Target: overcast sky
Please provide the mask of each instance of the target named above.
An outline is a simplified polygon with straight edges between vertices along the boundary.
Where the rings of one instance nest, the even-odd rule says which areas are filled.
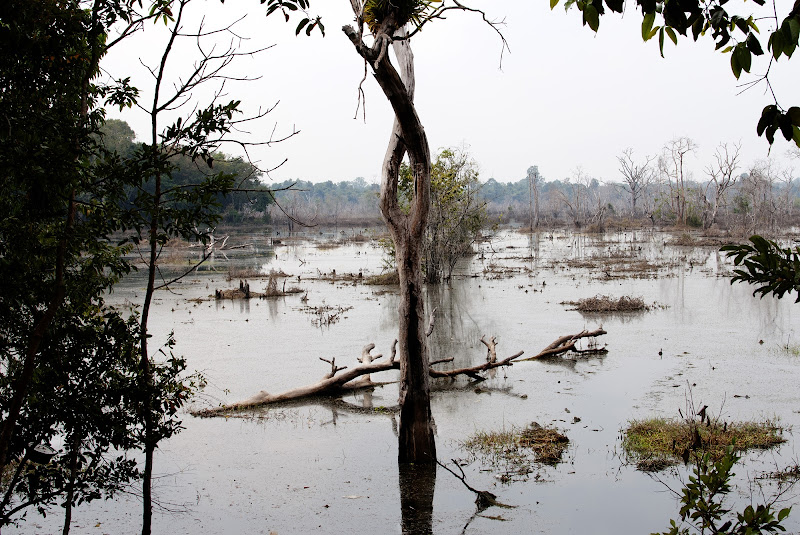
[[[696,179],[704,179],[704,170],[720,142],[742,142],[742,171],[759,158],[767,158],[768,144],[754,132],[761,109],[770,102],[764,83],[743,94],[729,67],[729,55],[714,52],[712,39],[681,40],[676,48],[668,39],[661,59],[656,39],[643,44],[640,34],[641,17],[634,12],[602,17],[598,35],[582,25],[578,11],[565,12],[561,5],[551,12],[548,0],[475,1],[469,5],[484,8],[491,19],[506,19],[502,29],[512,52],[505,52],[500,69],[501,41],[476,14],[454,13],[425,27],[412,41],[416,64],[416,104],[432,149],[467,144],[481,169],[481,180],[516,181],[525,177],[528,166],[536,165],[547,180],[570,178],[577,168],[602,181],[619,181],[617,155],[630,146],[636,158],[657,154],[668,140],[682,135],[692,138],[700,148],[690,163]],[[246,112],[278,105],[267,117],[249,127],[251,141],[284,135],[296,128],[300,133],[284,143],[251,149],[250,156],[266,169],[288,159],[287,163],[271,174],[272,180],[342,181],[361,177],[377,183],[392,120],[391,110],[371,74],[364,83],[367,116],[354,119],[358,87],[365,65],[339,28],[353,20],[347,0],[316,0],[311,9],[323,16],[327,36],[294,37],[296,19],[286,24],[281,16],[264,17],[265,7],[255,0],[230,0],[222,6],[218,0],[193,0],[187,31],[204,15],[208,30],[246,15],[236,31],[247,38],[243,50],[276,45],[253,58],[239,58],[227,72],[261,79],[226,85],[227,96],[241,100]],[[144,32],[113,50],[102,66],[114,77],[129,76],[142,93],[142,103],[152,99],[148,74],[138,60],[156,66],[165,37],[164,26],[149,24]],[[770,71],[777,97],[784,107],[799,104],[800,70],[783,59]],[[188,39],[170,61],[172,77],[186,73],[197,55]],[[141,140],[147,140],[149,120],[142,112],[110,113],[129,122]],[[778,134],[770,155],[783,169],[793,165],[785,154],[791,146]],[[778,13],[783,18],[794,0],[777,0]],[[765,71],[766,63],[754,63],[753,73]],[[746,9],[758,8],[752,1],[744,3]],[[222,150],[237,153],[232,145]]]

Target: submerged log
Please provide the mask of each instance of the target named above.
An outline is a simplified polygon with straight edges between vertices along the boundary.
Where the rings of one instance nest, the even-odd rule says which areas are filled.
[[[390,357],[384,359],[382,354],[372,355],[371,351],[376,347],[374,343],[369,344],[363,348],[361,357],[358,358],[360,365],[350,368],[336,365],[335,359],[319,359],[331,365],[331,371],[316,383],[296,388],[277,394],[272,394],[262,391],[245,400],[217,407],[193,411],[192,415],[203,417],[220,416],[227,412],[317,396],[339,395],[343,393],[374,387],[384,383],[376,383],[372,381],[371,374],[390,370],[400,370],[400,363],[396,357],[398,341],[394,340]],[[480,382],[486,379],[481,373],[495,368],[512,365],[525,352],[521,351],[501,360],[497,360],[495,336],[488,340],[482,337],[481,341],[487,348],[486,362],[474,366],[449,370],[434,370],[433,366],[455,360],[451,357],[430,362],[429,375],[433,378],[454,378],[462,374]],[[579,333],[560,337],[536,355],[523,360],[530,360],[558,355],[571,351],[580,351],[575,346],[578,340],[589,337],[594,337],[607,333],[600,328],[593,331],[583,331]]]

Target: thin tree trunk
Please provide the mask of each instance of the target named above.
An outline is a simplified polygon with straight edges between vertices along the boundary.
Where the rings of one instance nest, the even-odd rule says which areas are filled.
[[[81,440],[77,434],[73,438],[71,446],[70,444],[69,467],[69,480],[67,486],[67,493],[65,501],[65,516],[62,534],[68,535],[70,530],[72,510],[73,506],[75,486],[75,482],[77,475],[78,456],[80,451]]]
[[[149,535],[151,531],[152,519],[152,476],[154,445],[153,436],[154,431],[153,427],[152,386],[152,371],[148,351],[147,341],[149,336],[147,328],[152,298],[154,292],[157,255],[157,241],[159,208],[161,193],[161,174],[155,174],[155,189],[153,199],[153,210],[149,235],[150,251],[148,262],[148,282],[142,312],[140,327],[140,381],[144,396],[143,418],[144,422],[144,442],[145,464],[143,475],[143,508],[142,535]]]
[[[533,215],[533,176],[529,175],[528,177],[529,181],[529,226],[531,232],[534,228]]]

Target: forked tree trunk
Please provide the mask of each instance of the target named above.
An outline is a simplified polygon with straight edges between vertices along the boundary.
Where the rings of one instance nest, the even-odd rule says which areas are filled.
[[[371,48],[363,42],[360,32],[350,26],[342,28],[361,56],[372,66],[374,75],[395,113],[395,119],[382,170],[380,207],[394,241],[400,282],[398,353],[401,373],[399,402],[401,407],[399,430],[398,460],[402,463],[436,464],[436,454],[430,405],[429,362],[424,320],[424,305],[422,295],[421,247],[430,203],[430,151],[425,133],[413,104],[414,86],[413,55],[407,40],[394,41],[390,38],[405,35],[391,12],[385,16],[380,28],[374,35],[374,44]],[[404,213],[398,205],[397,192],[400,163],[407,152],[414,180],[413,197],[409,213]],[[397,72],[389,59],[388,47],[391,41],[402,75]]]

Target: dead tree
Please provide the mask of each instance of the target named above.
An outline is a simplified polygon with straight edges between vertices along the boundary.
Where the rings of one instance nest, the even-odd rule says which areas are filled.
[[[705,221],[705,227],[709,229],[716,221],[720,205],[725,203],[725,193],[734,186],[737,180],[736,172],[741,148],[741,143],[735,143],[730,146],[726,143],[722,143],[717,148],[715,154],[715,162],[706,167],[706,173],[709,177],[709,181],[706,187],[706,198],[710,190],[714,201],[711,207],[710,214]]]
[[[646,192],[653,179],[654,172],[650,165],[655,157],[646,156],[643,163],[636,163],[633,158],[633,150],[627,147],[617,159],[620,165],[619,170],[623,178],[623,184],[621,188],[630,195],[631,215],[636,217],[637,213],[637,202]]]
[[[335,359],[319,359],[331,365],[331,370],[318,382],[276,394],[272,394],[262,391],[245,400],[213,408],[194,411],[192,415],[205,417],[214,416],[222,416],[231,411],[247,409],[284,402],[300,400],[317,396],[332,396],[385,384],[372,381],[371,374],[390,370],[401,370],[401,364],[397,357],[398,340],[395,340],[390,357],[384,359],[382,354],[372,355],[375,344],[365,346],[359,359],[360,365],[351,368],[336,365]],[[495,368],[512,365],[522,355],[523,350],[501,360],[497,359],[495,336],[488,340],[482,336],[481,341],[487,348],[486,361],[474,366],[449,370],[428,369],[428,378],[454,378],[464,375],[480,381],[485,380],[481,373]],[[593,331],[585,331],[560,337],[535,355],[524,360],[552,357],[571,351],[577,351],[576,344],[580,339],[596,337],[607,333],[601,327]],[[452,361],[453,357],[430,362],[430,367]]]

